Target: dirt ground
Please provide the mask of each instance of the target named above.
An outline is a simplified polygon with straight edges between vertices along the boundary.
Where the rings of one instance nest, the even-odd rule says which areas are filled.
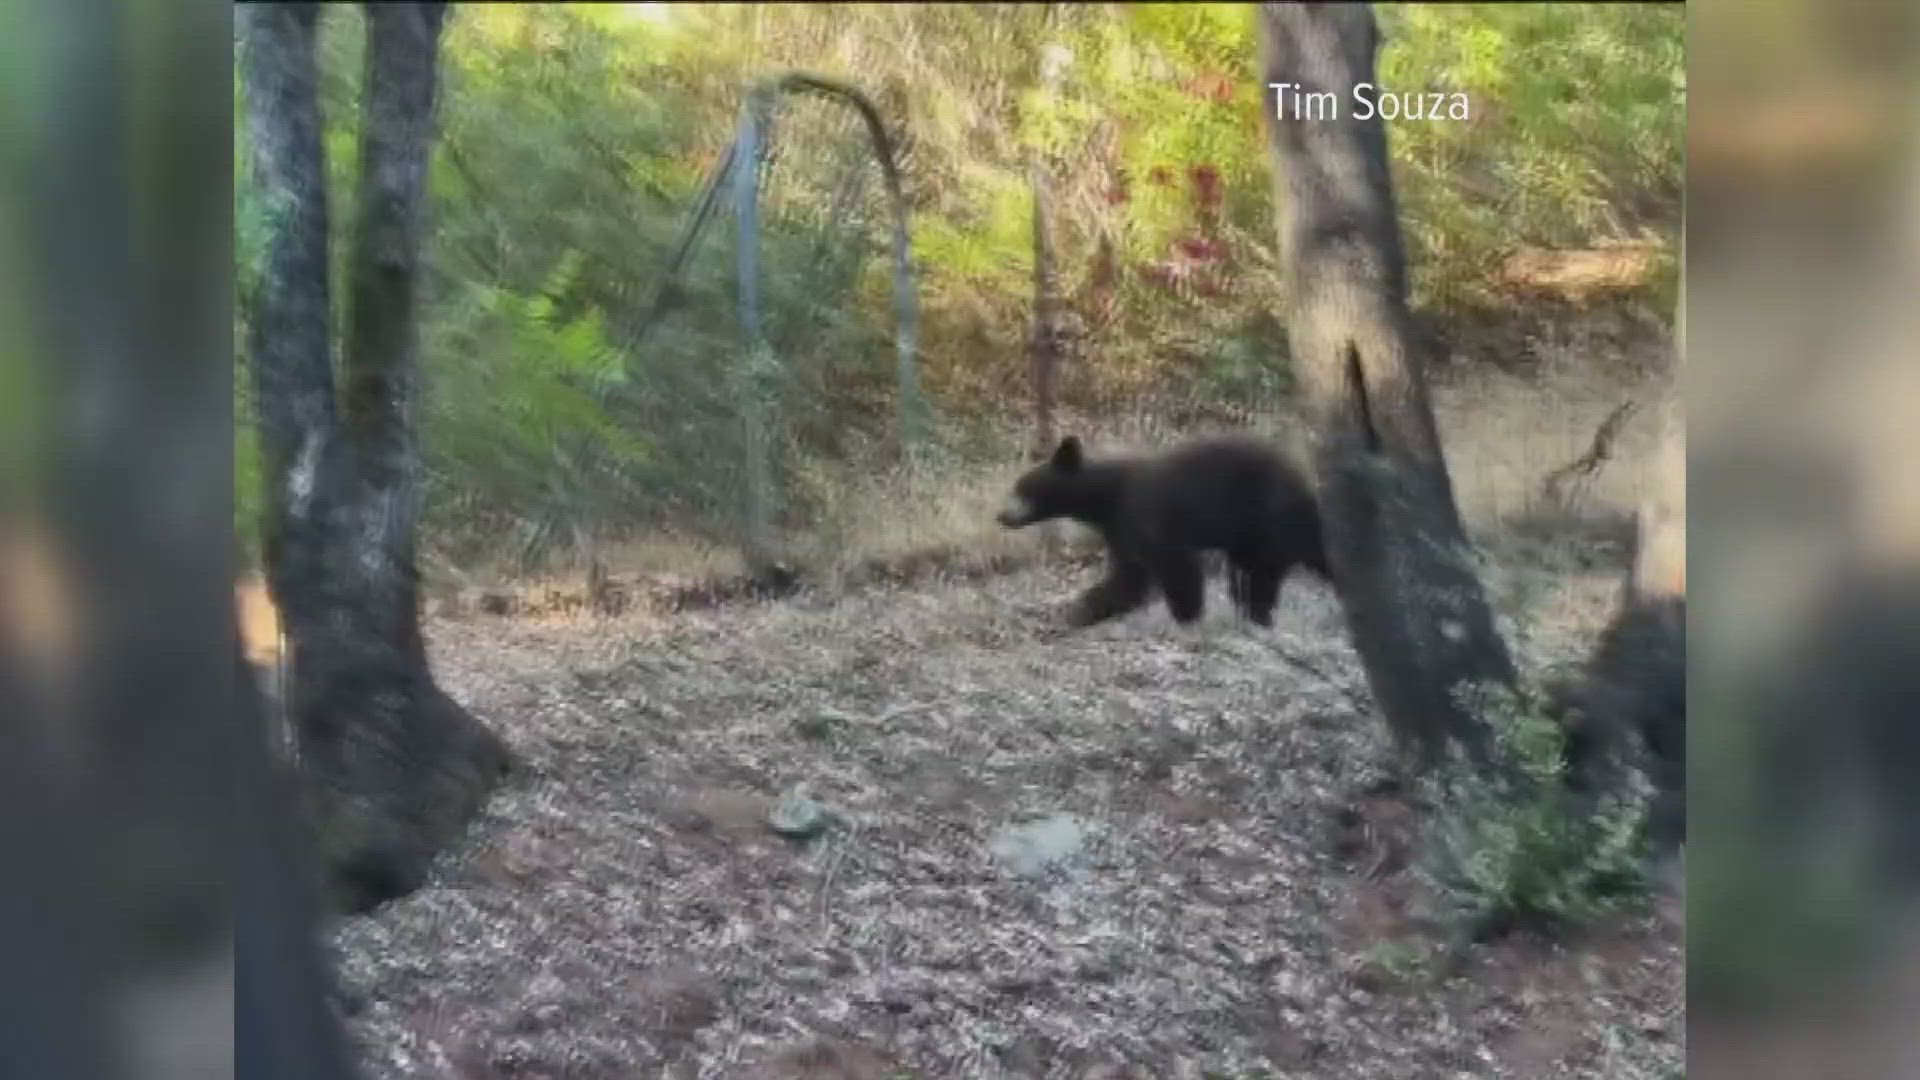
[[[1215,585],[1203,625],[1182,631],[1158,608],[1075,635],[1058,630],[1058,610],[1094,571],[1053,565],[993,578],[598,618],[436,618],[429,632],[446,687],[508,738],[524,766],[425,890],[332,932],[347,1015],[374,1077],[760,1077],[1157,1077],[1670,1077],[1684,1062],[1683,932],[1673,900],[1557,940],[1519,937],[1477,948],[1445,978],[1420,973],[1422,886],[1403,858],[1413,823],[1404,807],[1355,795],[1378,777],[1389,750],[1331,596],[1319,582],[1289,582],[1273,631],[1237,623]],[[1530,664],[1582,652],[1605,616],[1614,574],[1555,571],[1502,579],[1526,610],[1508,626]],[[992,839],[1005,826],[1062,813],[1086,828],[1081,856],[1038,880],[1016,876],[993,855]],[[797,784],[845,820],[811,842],[775,835],[767,814]]]

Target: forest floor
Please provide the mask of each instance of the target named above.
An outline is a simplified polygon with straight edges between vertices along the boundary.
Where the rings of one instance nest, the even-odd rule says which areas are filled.
[[[1665,897],[1581,931],[1513,936],[1478,947],[1443,974],[1424,966],[1426,889],[1406,859],[1419,819],[1402,804],[1361,794],[1390,756],[1331,594],[1315,580],[1289,582],[1272,631],[1237,622],[1215,584],[1204,622],[1177,629],[1160,606],[1078,634],[1059,630],[1058,611],[1098,571],[1057,562],[970,582],[934,581],[604,617],[435,617],[429,630],[442,682],[511,742],[523,765],[426,889],[332,932],[346,1012],[374,1076],[479,1078],[1329,1077],[1667,1077],[1684,1063],[1684,936],[1677,898]],[[1582,655],[1608,613],[1618,571],[1515,565],[1496,576],[1507,629],[1529,667]],[[798,784],[842,819],[814,840],[789,840],[768,827],[769,813]],[[1011,829],[1041,818],[1061,861],[1023,877],[1003,846]]]

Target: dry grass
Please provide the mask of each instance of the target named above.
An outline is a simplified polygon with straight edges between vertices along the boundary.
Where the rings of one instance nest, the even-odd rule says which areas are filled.
[[[1469,522],[1488,527],[1533,513],[1546,475],[1585,454],[1597,427],[1622,401],[1632,399],[1643,404],[1621,429],[1612,457],[1584,490],[1578,510],[1597,517],[1631,517],[1645,498],[1658,441],[1658,410],[1647,405],[1654,388],[1644,383],[1623,385],[1616,377],[1578,369],[1580,344],[1577,340],[1539,343],[1546,363],[1565,367],[1553,375],[1553,393],[1544,393],[1534,380],[1483,369],[1435,393],[1435,409],[1462,514]]]
[[[654,536],[615,542],[602,552],[608,563],[642,575],[702,580],[732,577],[746,572],[746,562],[737,547],[694,538],[669,536]]]
[[[856,563],[897,561],[929,552],[962,553],[977,559],[1032,557],[1040,551],[1036,533],[1004,530],[993,520],[1022,464],[1010,456],[1008,463],[999,469],[982,469],[949,462],[920,462],[872,479],[847,485],[823,499],[823,524],[817,535],[802,542],[799,552],[808,563],[825,568],[828,581],[845,577]]]
[[[615,618],[552,602],[541,616],[434,618],[435,666],[449,689],[507,737],[525,766],[424,891],[334,932],[349,1010],[373,1075],[388,1077],[1383,1077],[1666,1077],[1684,1058],[1682,931],[1671,908],[1627,918],[1564,941],[1513,939],[1478,949],[1454,975],[1430,976],[1427,893],[1407,862],[1421,816],[1393,800],[1360,796],[1389,753],[1331,596],[1319,583],[1290,583],[1271,633],[1236,623],[1218,593],[1201,628],[1178,630],[1159,607],[1081,634],[1058,630],[1058,611],[1095,571],[1041,556],[1034,535],[998,530],[990,518],[1021,463],[1012,429],[998,468],[927,459],[817,492],[823,525],[795,550],[809,587],[776,602],[630,604]],[[1526,509],[1546,472],[1576,457],[1624,391],[1616,380],[1563,377],[1552,395],[1497,375],[1435,392],[1459,496],[1470,521],[1489,528]],[[1486,580],[1529,671],[1582,657],[1611,608],[1619,575],[1564,545],[1493,544]],[[1093,829],[1083,862],[1040,883],[1010,877],[989,852],[1001,826],[1053,812],[1077,815]],[[742,560],[726,546],[656,540],[602,550],[616,576],[676,587],[738,575]],[[1651,432],[1632,426],[1586,496],[1592,509],[1632,512]],[[848,822],[810,844],[785,840],[766,827],[769,809],[800,784]],[[1159,447],[1213,425],[1141,418],[1074,429],[1105,451]],[[1587,341],[1535,342],[1542,360],[1575,371]],[[1254,426],[1297,440],[1300,426],[1277,414]],[[918,569],[892,576],[861,572],[879,562]]]
[[[1647,382],[1629,382],[1583,361],[1594,343],[1577,334],[1532,343],[1538,365],[1548,370],[1549,391],[1539,379],[1483,370],[1435,389],[1434,402],[1461,511],[1470,526],[1491,539],[1516,520],[1574,517],[1628,522],[1647,498],[1660,410],[1647,406],[1654,390]],[[849,479],[847,469],[806,476],[808,500],[818,519],[808,532],[788,537],[784,554],[809,583],[832,592],[874,579],[876,566],[994,567],[1029,564],[1044,551],[1040,530],[1008,532],[992,521],[1024,462],[1025,429],[1012,424],[984,439],[999,448],[998,464],[982,465],[978,455],[933,455]],[[602,543],[597,552],[607,570],[630,592],[688,591],[704,583],[735,583],[747,573],[741,548],[726,542],[664,536]],[[1177,419],[1147,411],[1093,421],[1064,415],[1059,430],[1084,436],[1093,453],[1105,455],[1152,451],[1198,435],[1234,430],[1260,432],[1304,459],[1304,425],[1296,415],[1279,409],[1241,418]],[[432,590],[451,608],[472,609],[476,593],[492,593],[516,611],[591,607],[584,567],[572,567],[531,577],[483,569],[469,573],[440,570]],[[1621,430],[1610,459],[1575,492],[1575,506],[1541,507],[1542,482],[1553,470],[1581,457],[1603,419],[1628,398],[1643,404]],[[1068,525],[1063,532],[1073,551],[1092,555],[1098,547],[1084,531]]]
[[[1158,609],[1076,635],[1057,631],[1056,612],[1088,574],[1047,565],[983,581],[820,593],[665,616],[638,607],[619,619],[436,620],[431,628],[437,667],[449,689],[507,736],[525,766],[426,890],[334,932],[354,1029],[377,1077],[737,1077],[1660,1076],[1683,1060],[1681,936],[1672,922],[1650,914],[1567,943],[1515,940],[1478,950],[1462,973],[1438,983],[1408,975],[1422,937],[1419,883],[1384,853],[1408,844],[1405,808],[1354,802],[1388,753],[1330,595],[1319,584],[1289,584],[1273,632],[1237,624],[1217,594],[1201,627],[1182,632]],[[1614,579],[1547,574],[1522,620],[1528,663],[1585,649]],[[1084,863],[1038,883],[1009,877],[987,851],[1001,825],[1056,811],[1077,814],[1094,830]],[[776,837],[762,824],[774,800],[799,783],[851,822],[808,846]]]

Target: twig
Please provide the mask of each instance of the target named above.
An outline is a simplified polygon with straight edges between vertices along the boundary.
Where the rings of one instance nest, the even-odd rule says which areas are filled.
[[[1544,499],[1560,506],[1567,505],[1566,486],[1577,480],[1590,479],[1612,455],[1613,446],[1626,420],[1637,408],[1636,403],[1629,398],[1616,407],[1597,428],[1586,452],[1574,461],[1551,472],[1543,482],[1541,490]]]
[[[1303,659],[1284,652],[1278,652],[1274,655],[1283,662],[1314,677],[1344,697],[1354,708],[1356,712],[1364,713],[1369,710],[1371,703],[1344,683],[1335,679],[1329,674]]]
[[[819,898],[820,918],[823,930],[827,928],[832,885],[839,866],[846,856],[848,849],[857,839],[861,830],[861,822],[856,820],[852,822],[848,835],[837,846],[822,883]]]

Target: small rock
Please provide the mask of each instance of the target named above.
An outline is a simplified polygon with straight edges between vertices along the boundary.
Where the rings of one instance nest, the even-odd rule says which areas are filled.
[[[1048,1040],[1036,1035],[1027,1035],[1000,1051],[1001,1064],[1010,1073],[1019,1078],[1038,1078],[1045,1075],[1049,1061],[1054,1055],[1054,1048]]]
[[[825,714],[816,713],[796,719],[793,724],[794,732],[805,739],[816,741],[824,741],[832,735],[836,726],[836,718]]]
[[[990,842],[991,853],[1016,875],[1028,878],[1042,877],[1048,869],[1069,863],[1085,851],[1086,829],[1078,819],[1070,815],[1057,814],[1001,830]]]
[[[794,839],[809,839],[824,832],[835,824],[838,818],[833,812],[811,798],[802,785],[791,790],[781,798],[768,815],[768,824],[777,834]]]

